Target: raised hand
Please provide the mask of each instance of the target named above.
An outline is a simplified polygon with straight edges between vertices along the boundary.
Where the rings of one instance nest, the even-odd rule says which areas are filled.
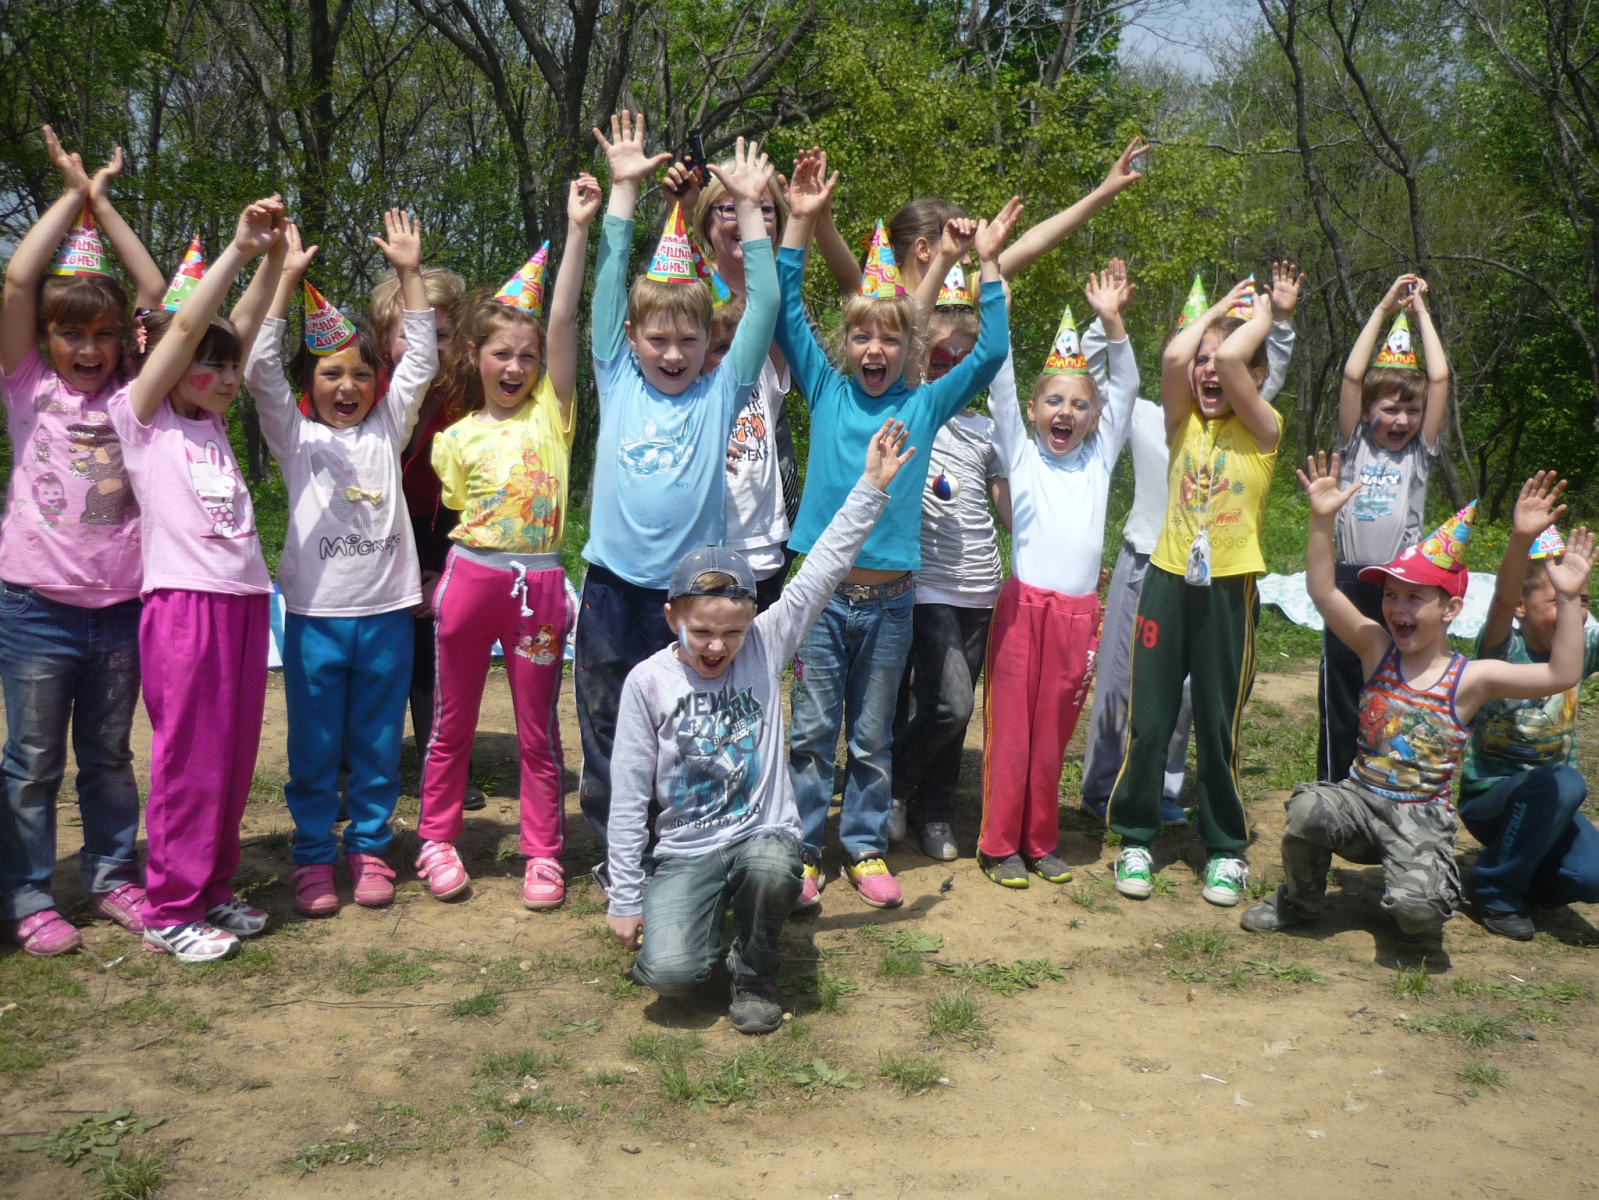
[[[1252,282],[1249,278],[1245,278],[1234,285],[1232,289],[1212,306],[1207,315],[1208,319],[1215,320],[1223,316],[1235,305],[1241,302],[1245,296],[1254,297]]]
[[[941,236],[939,252],[944,256],[956,262],[960,262],[971,249],[975,241],[978,225],[976,221],[970,218],[951,218],[945,223]]]
[[[1583,525],[1573,531],[1567,541],[1566,551],[1560,560],[1550,562],[1547,568],[1548,577],[1559,595],[1568,599],[1577,599],[1588,585],[1594,562],[1594,535]]]
[[[1085,292],[1089,304],[1102,319],[1111,319],[1124,311],[1137,287],[1128,282],[1124,264],[1119,274],[1115,273],[1109,268],[1097,275],[1090,272]]]
[[[1142,171],[1132,169],[1133,160],[1149,152],[1152,147],[1139,135],[1133,139],[1118,157],[1100,187],[1114,195],[1142,179]]]
[[[241,212],[232,245],[248,260],[268,250],[283,232],[279,222],[283,212],[282,196],[274,195],[251,203]]]
[[[707,164],[707,168],[723,185],[733,200],[759,205],[766,194],[766,188],[774,172],[766,154],[762,153],[758,144],[752,141],[747,146],[744,137],[736,140],[732,171],[724,171],[715,164]]]
[[[116,146],[111,159],[97,171],[90,181],[89,192],[91,200],[106,198],[108,194],[111,181],[122,173],[124,162],[122,147]]]
[[[296,279],[303,277],[320,248],[315,244],[303,248],[297,225],[291,222],[285,228],[283,233],[286,250],[284,265],[284,277]]]
[[[421,252],[420,228],[414,217],[397,208],[390,208],[383,217],[387,240],[375,236],[371,239],[399,274],[420,272]]]
[[[1358,480],[1347,489],[1340,490],[1338,483],[1340,455],[1334,452],[1329,466],[1327,453],[1323,451],[1316,456],[1307,457],[1306,468],[1297,472],[1300,484],[1306,488],[1313,515],[1317,517],[1332,517],[1363,486]]]
[[[1273,319],[1280,321],[1289,319],[1295,311],[1301,295],[1305,276],[1293,263],[1285,260],[1272,264],[1269,292]]]
[[[651,156],[644,153],[645,119],[643,112],[635,115],[625,110],[619,115],[612,114],[611,123],[611,137],[608,141],[596,126],[592,132],[607,157],[612,183],[637,183],[647,178],[673,157],[668,151]]]
[[[822,213],[830,203],[831,196],[840,179],[839,172],[834,171],[831,176],[827,176],[827,156],[825,151],[816,151],[796,160],[795,171],[789,185],[788,202],[792,216],[801,220],[813,219]]]
[[[90,194],[90,182],[79,154],[65,152],[50,124],[44,125],[41,130],[49,158],[64,179],[64,190],[81,192],[87,200]]]
[[[570,185],[568,198],[567,213],[570,223],[586,229],[600,209],[603,197],[598,181],[592,174],[582,173]]]
[[[908,437],[908,431],[903,423],[889,418],[869,441],[863,478],[879,490],[885,491],[902,466],[915,454],[916,448],[912,447],[900,453]]]
[[[698,202],[701,186],[698,175],[680,162],[675,162],[669,166],[662,184],[662,192],[681,206],[686,213],[692,213]]]
[[[1548,527],[1557,523],[1568,510],[1568,506],[1560,502],[1567,483],[1552,471],[1539,471],[1524,483],[1513,510],[1513,535],[1531,542]]]
[[[1403,301],[1403,307],[1410,312],[1418,315],[1426,311],[1426,307],[1424,298],[1429,289],[1425,280],[1419,277],[1413,277],[1413,284],[1410,291]]]
[[[1020,197],[1014,194],[991,221],[979,221],[975,239],[975,244],[980,262],[996,264],[1016,223],[1025,207]]]
[[[1407,289],[1413,288],[1420,280],[1418,276],[1408,273],[1397,277],[1379,303],[1378,309],[1386,315],[1392,315],[1402,307]]]

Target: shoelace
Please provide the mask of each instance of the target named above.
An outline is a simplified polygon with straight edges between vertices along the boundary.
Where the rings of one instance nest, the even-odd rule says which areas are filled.
[[[510,565],[515,577],[510,592],[511,597],[519,599],[520,615],[526,617],[533,615],[533,610],[527,606],[527,567],[522,563],[513,561]]]
[[[1122,860],[1129,872],[1140,870],[1148,872],[1152,864],[1152,857],[1149,851],[1140,847],[1130,847],[1123,850],[1122,855]]]
[[[880,858],[870,858],[853,865],[856,874],[865,875],[885,874],[889,871],[885,862]]]
[[[1211,866],[1211,874],[1216,880],[1241,888],[1247,877],[1248,870],[1246,862],[1233,857],[1216,859]]]

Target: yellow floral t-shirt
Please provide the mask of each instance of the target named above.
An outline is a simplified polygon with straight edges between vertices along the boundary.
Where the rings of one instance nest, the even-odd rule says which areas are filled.
[[[442,504],[462,513],[451,539],[476,549],[531,554],[560,552],[566,515],[570,453],[574,431],[570,413],[563,424],[559,402],[547,374],[540,378],[522,409],[511,419],[489,424],[473,412],[436,436],[432,448],[432,465],[441,482]]]
[[[1168,481],[1168,505],[1160,539],[1150,560],[1155,566],[1180,576],[1186,574],[1189,549],[1201,528],[1208,530],[1213,578],[1266,571],[1259,547],[1259,528],[1272,481],[1276,452],[1262,453],[1245,425],[1235,415],[1207,421],[1195,403],[1172,440]]]

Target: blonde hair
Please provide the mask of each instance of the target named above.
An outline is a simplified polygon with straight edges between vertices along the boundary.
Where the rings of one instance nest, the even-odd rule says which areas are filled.
[[[388,340],[401,321],[401,285],[396,271],[391,267],[379,279],[372,289],[369,302],[368,323],[380,340]],[[466,293],[466,282],[460,274],[444,268],[432,266],[422,268],[421,277],[428,302],[433,308],[447,311],[453,322],[457,315],[456,310]]]
[[[734,331],[742,319],[746,306],[745,297],[733,296],[719,307],[714,307],[709,332],[713,339],[719,332],[729,334]]]
[[[708,228],[713,206],[723,201],[728,194],[723,184],[715,176],[711,176],[700,195],[692,216],[692,226],[699,245],[714,269],[719,269],[716,265]],[[774,247],[781,244],[789,214],[788,205],[774,175],[766,185],[767,195],[776,208],[774,227]],[[730,160],[718,165],[724,172],[733,172],[735,164]]]
[[[927,324],[927,341],[930,347],[949,336],[959,334],[976,339],[980,334],[980,320],[976,309],[962,306],[944,306],[935,308]]]
[[[634,282],[628,296],[627,318],[636,334],[640,325],[653,317],[665,316],[669,318],[683,317],[695,323],[700,330],[708,334],[713,320],[713,303],[708,285],[698,280],[685,283],[675,283],[652,279],[642,274]]]
[[[1073,379],[1081,379],[1088,386],[1090,402],[1095,413],[1102,411],[1103,399],[1095,378],[1089,373],[1062,373],[1046,372],[1039,375],[1035,381],[1029,397],[1029,404],[1034,404],[1044,393],[1045,388],[1049,381],[1056,378]]]
[[[847,343],[851,332],[856,328],[880,324],[898,333],[905,339],[906,351],[904,367],[905,375],[919,374],[924,369],[928,350],[927,332],[914,297],[908,294],[896,297],[874,297],[852,296],[845,300],[839,324],[832,338],[830,348],[841,370],[850,373]]]

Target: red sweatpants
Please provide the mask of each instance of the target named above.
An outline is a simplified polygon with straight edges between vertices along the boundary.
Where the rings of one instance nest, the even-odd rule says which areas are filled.
[[[1034,859],[1056,851],[1058,844],[1058,795],[1065,750],[1073,734],[1086,697],[1100,624],[1100,604],[1097,594],[1072,596],[1028,585],[1011,576],[1005,583],[995,611],[989,642],[985,686],[985,733],[982,824],[978,850],[990,858],[1001,859],[1017,853]]]

